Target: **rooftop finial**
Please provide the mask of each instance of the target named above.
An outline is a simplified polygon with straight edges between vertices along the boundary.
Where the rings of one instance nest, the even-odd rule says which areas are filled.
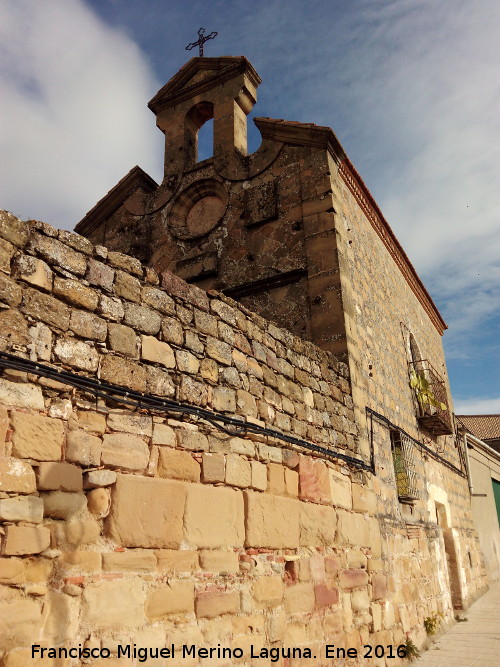
[[[198,32],[198,37],[199,37],[198,41],[191,43],[187,46],[186,45],[186,50],[190,50],[197,46],[199,47],[199,56],[203,58],[204,52],[204,43],[209,40],[215,38],[218,34],[218,32],[211,32],[208,36],[204,36],[205,30],[202,26]]]

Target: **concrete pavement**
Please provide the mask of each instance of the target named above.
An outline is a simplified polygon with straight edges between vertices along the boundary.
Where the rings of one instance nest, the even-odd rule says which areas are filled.
[[[500,663],[500,583],[495,583],[490,587],[489,591],[473,604],[463,615],[469,620],[457,624],[441,637],[416,661],[411,663],[417,667],[499,667]]]

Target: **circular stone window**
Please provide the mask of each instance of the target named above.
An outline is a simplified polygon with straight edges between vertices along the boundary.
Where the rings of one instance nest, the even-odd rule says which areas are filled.
[[[228,199],[227,192],[223,184],[212,179],[208,179],[194,183],[187,187],[177,198],[172,205],[169,216],[169,225],[171,233],[176,237],[182,239],[194,239],[204,236],[213,230],[223,218],[227,207]]]

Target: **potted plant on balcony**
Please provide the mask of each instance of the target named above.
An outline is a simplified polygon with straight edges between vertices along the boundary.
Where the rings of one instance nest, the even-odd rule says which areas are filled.
[[[412,370],[410,374],[410,385],[415,391],[422,414],[425,414],[433,411],[429,409],[433,407],[443,411],[447,411],[447,405],[437,399],[431,389],[430,384],[423,373]]]

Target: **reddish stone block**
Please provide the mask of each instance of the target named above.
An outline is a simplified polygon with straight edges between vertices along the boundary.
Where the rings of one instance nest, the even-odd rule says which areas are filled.
[[[340,574],[340,584],[342,588],[347,590],[359,587],[364,586],[368,583],[368,576],[366,571],[361,569],[345,569]]]
[[[330,481],[328,469],[323,462],[315,460],[309,457],[303,456],[299,462],[299,495],[300,499],[320,504],[331,504],[331,496]]]
[[[339,591],[337,587],[330,587],[323,583],[315,585],[314,589],[316,602],[316,607],[320,608],[333,605],[338,603],[339,599]]]
[[[387,594],[387,581],[385,576],[380,574],[374,574],[372,577],[372,596],[373,600],[377,600],[385,598]]]

